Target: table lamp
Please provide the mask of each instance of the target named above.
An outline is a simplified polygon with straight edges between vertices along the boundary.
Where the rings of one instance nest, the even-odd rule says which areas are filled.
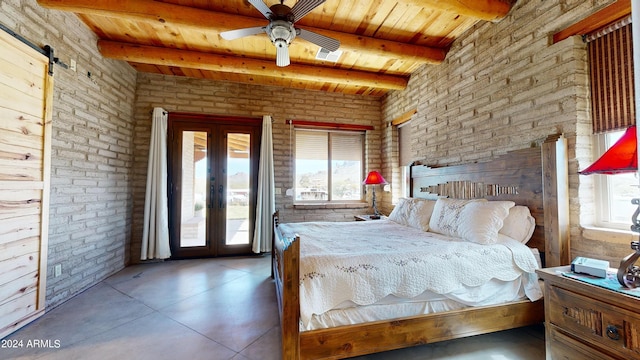
[[[597,160],[587,168],[579,172],[581,175],[600,174],[608,174],[606,175],[634,172],[638,171],[637,160],[637,138],[636,127],[635,125],[628,128],[622,137],[608,150]],[[640,241],[631,241],[631,247],[635,252],[623,258],[620,264],[617,275],[619,283],[623,286],[631,288],[640,287],[640,267],[634,265],[636,261],[640,258]],[[636,233],[640,233],[640,222],[637,220],[640,213],[640,199],[634,198],[631,203],[638,206],[632,217],[632,223],[631,230]]]
[[[363,185],[373,185],[372,201],[374,212],[375,213],[369,217],[372,219],[379,219],[380,215],[377,209],[376,202],[376,196],[375,189],[377,185],[383,184],[387,184],[387,181],[383,177],[378,171],[370,171],[367,176],[365,180],[363,181]]]

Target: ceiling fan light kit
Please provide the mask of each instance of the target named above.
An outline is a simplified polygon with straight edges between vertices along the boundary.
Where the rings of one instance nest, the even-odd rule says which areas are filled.
[[[220,33],[221,37],[226,40],[232,40],[243,37],[258,34],[264,31],[268,36],[276,48],[276,65],[281,67],[290,65],[290,59],[288,47],[296,36],[315,44],[329,51],[335,51],[339,48],[340,44],[338,40],[306,30],[294,27],[294,23],[325,2],[325,0],[300,0],[291,8],[283,4],[284,0],[279,4],[275,4],[269,7],[261,0],[249,0],[249,2],[269,20],[269,24],[265,27],[255,27],[228,31]]]
[[[288,66],[290,62],[288,47],[291,42],[296,36],[296,32],[292,24],[292,23],[282,20],[276,20],[271,22],[266,28],[266,32],[276,48],[276,65],[280,67]]]

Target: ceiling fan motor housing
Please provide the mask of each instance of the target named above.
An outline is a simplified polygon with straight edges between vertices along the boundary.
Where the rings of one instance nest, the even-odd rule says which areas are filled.
[[[296,33],[295,29],[292,23],[284,20],[276,20],[271,22],[267,27],[266,32],[269,36],[273,44],[279,47],[288,46],[295,37]]]

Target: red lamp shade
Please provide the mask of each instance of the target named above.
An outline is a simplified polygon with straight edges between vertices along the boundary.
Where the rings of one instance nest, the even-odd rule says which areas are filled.
[[[373,171],[369,172],[366,178],[363,182],[364,185],[370,185],[387,184],[387,182],[383,177],[378,171]]]
[[[622,137],[608,150],[597,160],[587,168],[579,172],[581,175],[598,174],[615,174],[633,172],[638,171],[637,160],[637,142],[636,127],[635,125],[628,128]]]

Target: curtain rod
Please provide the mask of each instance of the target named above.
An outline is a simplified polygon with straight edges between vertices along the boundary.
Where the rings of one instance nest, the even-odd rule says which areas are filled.
[[[359,131],[374,130],[374,126],[366,125],[348,124],[344,124],[327,122],[323,122],[300,120],[292,120],[286,120],[286,123],[290,125],[302,127],[321,128],[335,129],[342,130],[355,130]]]

